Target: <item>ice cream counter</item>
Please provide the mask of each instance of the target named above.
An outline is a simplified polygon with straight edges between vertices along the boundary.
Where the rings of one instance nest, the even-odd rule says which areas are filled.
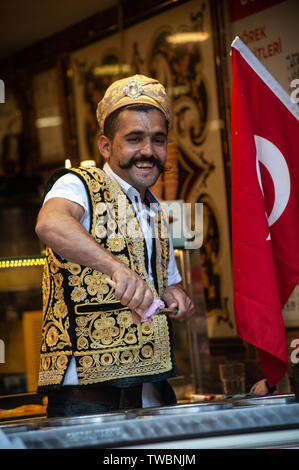
[[[162,448],[170,449],[239,448],[274,448],[299,447],[299,405],[293,394],[262,397],[253,397],[207,402],[180,404],[172,406],[141,409],[69,418],[54,418],[38,417],[0,422],[0,447],[5,448],[42,449],[99,448],[147,449]]]

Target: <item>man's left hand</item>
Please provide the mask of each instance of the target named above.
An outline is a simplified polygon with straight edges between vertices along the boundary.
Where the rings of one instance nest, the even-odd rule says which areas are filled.
[[[168,308],[178,308],[178,314],[169,314],[169,318],[173,319],[181,323],[188,321],[195,313],[195,308],[191,299],[186,293],[183,288],[180,284],[176,284],[166,288],[162,299],[166,304]]]

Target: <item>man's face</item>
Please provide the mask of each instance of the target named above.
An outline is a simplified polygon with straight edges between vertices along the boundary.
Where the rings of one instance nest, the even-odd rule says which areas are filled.
[[[166,122],[162,113],[157,110],[151,110],[147,112],[141,111],[134,111],[124,110],[118,117],[118,127],[108,152],[104,155],[113,171],[119,176],[138,190],[143,198],[146,189],[154,184],[158,178],[160,174],[159,164],[163,166],[165,164],[167,155],[167,135]]]

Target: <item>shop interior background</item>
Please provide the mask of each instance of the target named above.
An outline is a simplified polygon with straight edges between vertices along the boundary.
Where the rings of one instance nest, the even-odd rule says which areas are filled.
[[[2,1],[0,8],[0,76],[5,99],[0,104],[0,351],[0,395],[35,393],[37,378],[42,310],[41,288],[44,248],[35,235],[34,227],[47,179],[56,168],[63,167],[67,158],[75,166],[86,160],[95,160],[100,167],[102,160],[96,145],[97,138],[96,105],[111,82],[122,77],[140,73],[157,77],[165,86],[172,99],[174,118],[168,157],[173,170],[158,181],[153,190],[163,201],[178,200],[204,203],[202,248],[188,251],[176,245],[176,256],[185,284],[196,304],[197,315],[188,327],[175,328],[176,355],[180,376],[173,381],[179,397],[183,399],[195,391],[203,393],[222,393],[222,387],[219,375],[219,364],[226,360],[241,360],[246,364],[246,389],[263,377],[255,350],[237,337],[234,322],[232,284],[230,222],[230,102],[231,78],[230,45],[235,36],[239,35],[289,94],[294,90],[294,81],[299,75],[298,27],[299,5],[296,0],[241,1],[237,0],[144,1],[140,4],[129,0],[42,1]],[[293,338],[299,338],[299,291],[297,287],[283,311],[289,346]]]

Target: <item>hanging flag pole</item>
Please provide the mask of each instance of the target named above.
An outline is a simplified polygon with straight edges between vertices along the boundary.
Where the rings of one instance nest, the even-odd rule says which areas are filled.
[[[279,83],[269,72],[253,53],[237,35],[231,44],[231,48],[239,51],[242,56],[255,72],[273,92],[280,100],[289,111],[299,120],[299,109],[298,105],[291,100],[290,96],[282,87]],[[232,50],[231,53],[232,56]]]
[[[288,355],[282,313],[282,309],[299,280],[299,122],[299,109],[286,92],[243,42],[238,37],[233,41],[231,50],[233,73],[231,135],[232,143],[231,169],[232,187],[232,239],[234,294],[234,306],[237,332],[241,338],[257,347],[262,369],[270,385],[275,385],[283,376],[287,369]]]

